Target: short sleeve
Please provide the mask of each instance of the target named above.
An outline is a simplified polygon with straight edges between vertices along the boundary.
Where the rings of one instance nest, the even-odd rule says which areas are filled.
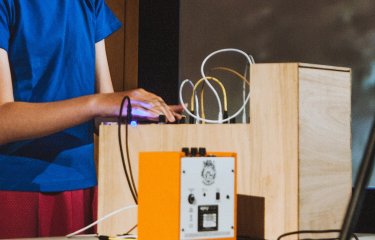
[[[96,0],[95,3],[96,26],[95,35],[95,42],[98,42],[104,39],[116,31],[121,27],[121,22],[117,19],[113,13],[107,5],[104,0]]]
[[[11,8],[9,2],[6,0],[0,0],[0,48],[4,49],[8,52],[10,36],[11,16]]]

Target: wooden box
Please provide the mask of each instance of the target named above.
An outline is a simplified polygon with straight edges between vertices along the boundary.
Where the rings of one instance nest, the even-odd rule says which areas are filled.
[[[256,199],[263,199],[261,212],[246,211],[246,209],[260,209],[251,205],[251,201],[242,207],[247,214],[238,223],[239,234],[251,235],[258,238],[275,239],[284,232],[311,229],[335,229],[340,228],[352,188],[351,155],[351,71],[347,68],[295,63],[284,63],[280,64],[255,64],[250,68],[251,83],[250,124],[192,125],[187,124],[177,125],[154,124],[129,127],[129,147],[133,170],[137,178],[137,160],[139,151],[177,151],[183,147],[205,147],[210,151],[236,152],[238,157],[238,193],[244,196],[250,196]],[[117,124],[104,124],[100,126],[99,149],[99,198],[98,215],[101,217],[112,211],[133,203],[131,195],[128,189],[122,167],[117,138]],[[100,234],[116,234],[125,232],[137,223],[136,210],[131,210],[108,219],[97,227]]]

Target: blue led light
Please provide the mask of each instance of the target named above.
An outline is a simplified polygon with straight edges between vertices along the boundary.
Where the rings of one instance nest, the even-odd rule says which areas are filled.
[[[134,120],[130,122],[130,126],[135,127],[139,124],[136,123],[138,122]]]

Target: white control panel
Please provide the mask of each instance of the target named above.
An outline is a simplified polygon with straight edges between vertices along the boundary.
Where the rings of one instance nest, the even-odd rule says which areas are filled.
[[[216,239],[234,237],[235,209],[235,159],[232,157],[183,157],[181,160],[181,179],[180,212],[180,233],[181,239]]]

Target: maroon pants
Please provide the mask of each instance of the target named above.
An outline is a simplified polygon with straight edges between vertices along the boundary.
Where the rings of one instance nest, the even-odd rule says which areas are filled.
[[[88,189],[55,193],[22,192],[12,191],[0,191],[0,238],[13,238],[36,237],[63,236],[79,229],[93,222],[96,217],[97,193],[97,188]],[[85,233],[93,233],[93,229]]]

